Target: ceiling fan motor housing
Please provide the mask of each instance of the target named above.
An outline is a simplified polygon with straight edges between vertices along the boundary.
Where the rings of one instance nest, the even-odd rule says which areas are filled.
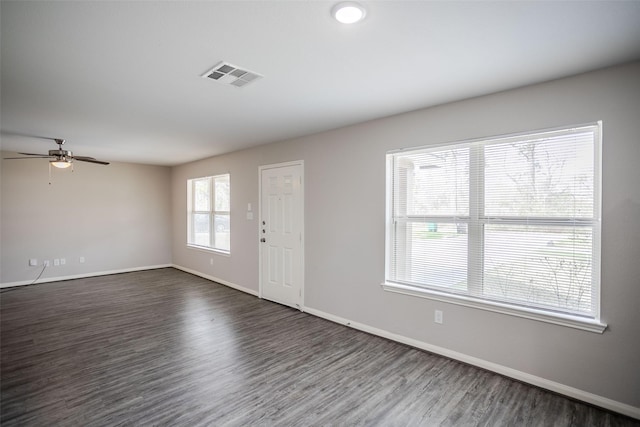
[[[71,151],[67,150],[49,150],[49,156],[61,158],[64,158],[73,157],[73,155]]]
[[[67,150],[57,149],[59,150],[49,150],[49,156],[53,157],[55,158],[55,162],[60,162],[71,163],[73,159],[73,155],[71,151]]]

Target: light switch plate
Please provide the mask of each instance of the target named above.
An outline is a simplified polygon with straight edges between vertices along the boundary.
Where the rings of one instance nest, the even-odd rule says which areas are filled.
[[[442,324],[443,322],[443,312],[440,310],[435,310],[434,317],[434,321],[435,323]]]

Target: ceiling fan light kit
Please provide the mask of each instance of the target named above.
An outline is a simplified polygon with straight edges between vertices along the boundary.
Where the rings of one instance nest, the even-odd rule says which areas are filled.
[[[55,167],[61,169],[65,169],[71,166],[72,164],[72,162],[68,160],[64,159],[66,160],[60,160],[50,161],[50,164]]]
[[[53,139],[58,144],[60,148],[57,150],[49,150],[48,155],[55,158],[55,160],[50,160],[50,164],[55,167],[61,169],[65,169],[71,166],[73,155],[71,151],[61,149],[62,145],[65,141],[61,139]]]

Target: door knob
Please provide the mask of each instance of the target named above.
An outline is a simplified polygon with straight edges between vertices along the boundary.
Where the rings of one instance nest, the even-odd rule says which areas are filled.
[[[261,238],[260,241],[260,242],[265,243],[266,241],[266,239],[265,238]]]

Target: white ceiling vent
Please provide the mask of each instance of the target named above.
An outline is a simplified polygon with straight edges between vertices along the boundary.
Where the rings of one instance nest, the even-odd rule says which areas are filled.
[[[221,62],[212,69],[201,76],[204,77],[209,78],[218,82],[238,87],[242,87],[262,77],[262,76],[258,74],[225,62]]]

